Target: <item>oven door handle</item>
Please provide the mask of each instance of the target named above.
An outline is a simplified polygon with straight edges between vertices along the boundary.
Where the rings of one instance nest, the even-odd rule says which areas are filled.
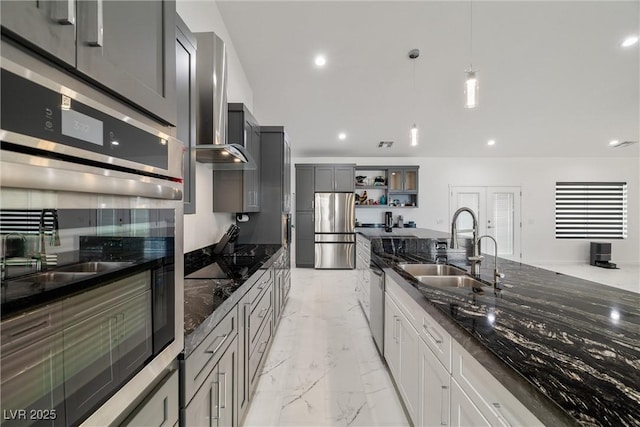
[[[169,200],[182,200],[182,185],[169,180],[111,170],[106,177],[103,169],[91,166],[73,163],[47,158],[41,158],[26,154],[8,151],[2,151],[2,166],[0,170],[0,179],[3,187],[7,187],[61,191],[132,196]]]

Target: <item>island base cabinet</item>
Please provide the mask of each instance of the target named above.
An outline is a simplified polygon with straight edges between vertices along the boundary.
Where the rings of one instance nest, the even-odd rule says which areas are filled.
[[[450,374],[444,367],[425,343],[421,341],[420,346],[420,404],[419,417],[420,421],[419,425],[426,426],[446,426],[450,425],[450,400],[451,378]]]
[[[481,427],[485,426],[489,427],[492,425],[484,416],[478,408],[464,392],[460,387],[455,380],[451,380],[451,426],[454,427],[469,427],[467,426]]]
[[[386,295],[385,300],[385,333],[384,354],[406,409],[413,423],[417,424],[419,389],[419,378],[417,374],[419,367],[419,335],[413,328],[394,302]]]
[[[508,390],[494,377],[473,357],[458,343],[454,341],[452,355],[453,353],[452,374],[453,378],[488,421],[490,425],[503,426],[542,426],[543,424]]]

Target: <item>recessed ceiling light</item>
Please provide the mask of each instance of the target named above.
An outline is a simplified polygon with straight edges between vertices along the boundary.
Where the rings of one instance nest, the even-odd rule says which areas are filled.
[[[629,47],[634,45],[639,41],[638,36],[628,36],[628,37],[624,39],[624,40],[621,44],[622,47]]]
[[[614,147],[619,145],[620,143],[620,141],[618,140],[611,140],[609,143],[609,145]]]
[[[340,140],[345,140],[347,136],[346,133],[342,132],[338,134],[339,141]]]
[[[326,59],[324,55],[317,55],[314,61],[316,66],[321,67],[323,67],[326,63]]]
[[[488,140],[487,145],[491,146],[495,145],[496,141],[492,139],[490,140]]]

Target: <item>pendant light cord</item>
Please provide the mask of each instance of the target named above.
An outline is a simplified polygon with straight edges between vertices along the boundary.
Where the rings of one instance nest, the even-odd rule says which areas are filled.
[[[470,37],[470,69],[474,69],[472,64],[473,60],[473,0],[470,0],[470,7],[469,5],[470,11],[470,33],[469,31]]]

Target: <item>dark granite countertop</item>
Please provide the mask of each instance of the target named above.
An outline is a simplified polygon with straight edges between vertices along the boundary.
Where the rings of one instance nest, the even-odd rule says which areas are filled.
[[[373,258],[396,281],[464,347],[546,425],[623,426],[640,426],[640,294],[627,291],[511,261],[498,258],[499,269],[505,274],[504,289],[496,295],[489,286],[482,295],[463,288],[439,288],[420,283],[396,265],[399,261],[416,262],[434,262],[435,254],[419,250],[430,245],[403,245],[418,250],[390,254],[389,238],[372,237]],[[485,255],[480,278],[491,284],[494,257]],[[449,264],[469,269],[465,256],[449,259]],[[436,232],[430,237],[440,239],[443,234]],[[429,230],[423,230],[421,237],[426,238]]]
[[[220,270],[228,273],[229,278],[200,278],[194,279],[184,278],[184,311],[185,357],[189,356],[219,322],[241,299],[266,270],[271,267],[282,246],[278,245],[242,245],[234,247],[234,253],[218,256],[205,254],[198,257],[196,262],[185,262],[185,271],[196,276],[202,276],[197,273],[216,263],[221,266]]]

